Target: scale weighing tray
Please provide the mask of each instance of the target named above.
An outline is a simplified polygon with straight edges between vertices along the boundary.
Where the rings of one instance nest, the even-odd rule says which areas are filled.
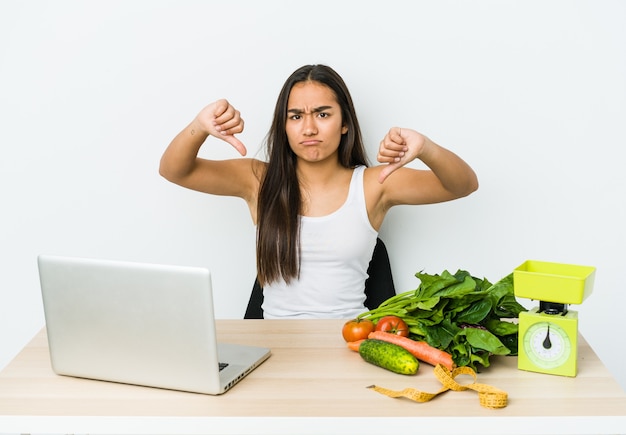
[[[580,304],[592,293],[595,275],[595,267],[532,260],[528,260],[513,270],[514,278],[514,292],[517,297],[565,304]]]

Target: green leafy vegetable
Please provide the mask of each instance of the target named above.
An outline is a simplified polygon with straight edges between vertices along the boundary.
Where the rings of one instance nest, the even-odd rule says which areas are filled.
[[[477,363],[487,368],[490,364],[489,357],[493,355],[517,355],[518,325],[511,319],[516,319],[525,308],[518,303],[514,295],[512,273],[494,284],[487,280],[474,277],[467,271],[459,270],[454,275],[445,270],[439,275],[432,275],[420,272],[415,274],[420,281],[418,289],[405,292],[392,297],[383,302],[378,308],[361,314],[358,318],[368,318],[375,322],[387,315],[394,315],[402,318],[409,327],[412,338],[425,341],[429,344],[450,353],[457,366],[470,366],[477,370]]]

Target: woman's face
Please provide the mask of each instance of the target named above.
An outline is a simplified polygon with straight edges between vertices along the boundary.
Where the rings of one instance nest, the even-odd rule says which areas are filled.
[[[299,159],[309,162],[316,162],[323,161],[329,158],[337,158],[337,153],[342,134],[346,133],[348,129],[343,123],[340,106],[332,89],[318,82],[309,81],[296,83],[292,88],[288,100],[287,109],[286,132],[290,146]]]

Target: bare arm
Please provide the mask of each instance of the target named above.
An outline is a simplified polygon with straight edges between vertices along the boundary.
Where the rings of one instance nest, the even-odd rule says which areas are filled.
[[[381,142],[378,155],[378,161],[387,164],[378,167],[378,180],[380,184],[380,193],[384,209],[400,204],[423,204],[447,201],[466,196],[478,189],[478,179],[472,168],[458,156],[449,150],[438,145],[425,136],[413,130],[408,129],[392,128]],[[404,165],[418,158],[428,166],[429,170],[406,169]]]
[[[174,138],[165,151],[161,159],[159,171],[162,176],[172,182],[191,189],[212,194],[244,197],[250,203],[253,190],[252,161],[248,159],[237,159],[218,161],[202,159],[198,157],[198,152],[210,135],[223,140],[238,150],[241,155],[246,155],[246,148],[234,135],[243,131],[244,124],[239,112],[225,100],[219,100],[207,106],[195,117],[193,121]]]

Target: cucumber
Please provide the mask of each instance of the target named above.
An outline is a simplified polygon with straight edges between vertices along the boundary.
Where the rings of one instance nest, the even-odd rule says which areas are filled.
[[[370,363],[399,374],[408,375],[413,375],[417,373],[419,366],[419,362],[409,351],[398,345],[380,340],[376,339],[366,339],[359,345],[359,353],[364,360]]]

